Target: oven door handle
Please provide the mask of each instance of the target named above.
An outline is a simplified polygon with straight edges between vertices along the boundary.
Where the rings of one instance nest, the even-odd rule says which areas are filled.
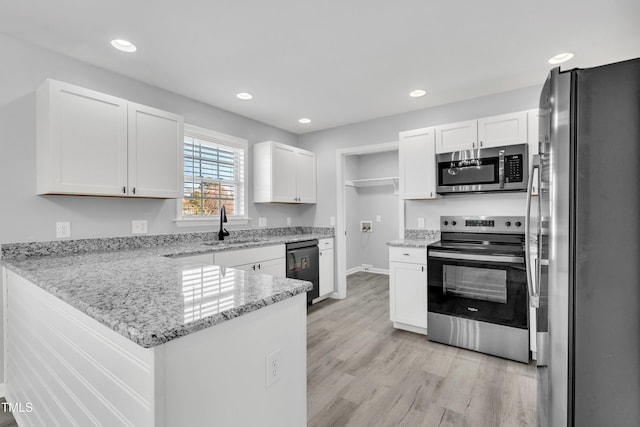
[[[532,197],[533,179],[534,171],[540,167],[539,155],[534,155],[529,172],[526,202],[525,229],[525,253],[526,275],[528,292],[529,292],[530,305],[535,308],[539,308],[539,295],[534,288],[532,273],[533,274],[531,263],[531,211]],[[538,221],[542,220],[538,217]]]
[[[429,251],[429,258],[439,258],[457,260],[481,261],[502,263],[521,264],[525,261],[522,257],[503,255],[482,255],[476,254],[454,253],[438,251]]]

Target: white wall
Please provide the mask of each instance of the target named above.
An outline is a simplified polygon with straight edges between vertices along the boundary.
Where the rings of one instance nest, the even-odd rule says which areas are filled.
[[[406,201],[405,209],[406,229],[418,229],[418,217],[425,218],[425,229],[439,230],[439,216],[456,215],[463,215],[472,216],[485,215],[489,216],[502,215],[524,216],[526,199],[525,193],[496,194],[492,193],[489,194],[466,194],[446,196],[437,200],[421,201]]]
[[[270,139],[297,146],[297,135],[264,124],[81,62],[35,47],[0,34],[0,49],[3,65],[0,69],[0,189],[2,204],[0,211],[0,243],[55,240],[55,221],[71,221],[72,238],[122,236],[131,235],[131,219],[147,219],[149,234],[159,234],[190,231],[203,231],[210,227],[178,228],[173,221],[176,215],[176,201],[170,200],[133,199],[63,196],[36,196],[35,147],[35,90],[47,77],[75,84],[147,105],[183,115],[185,122],[249,140],[250,144]],[[268,227],[285,226],[287,216],[292,217],[293,225],[312,225],[300,223],[300,217],[310,208],[297,205],[269,205],[252,203],[252,189],[249,185],[249,215],[253,220],[242,228],[257,227],[258,216],[266,217]],[[249,150],[248,170],[251,183],[252,150]]]
[[[329,216],[336,216],[336,149],[384,143],[398,139],[398,133],[402,131],[513,112],[537,108],[539,96],[546,75],[540,75],[540,86],[534,86],[421,110],[344,126],[299,136],[299,146],[316,152],[318,164],[318,202],[315,207],[302,213],[301,221],[319,226],[329,225]],[[416,228],[418,215],[433,218],[450,211],[463,213],[488,212],[485,214],[500,214],[507,211],[512,214],[520,213],[520,205],[524,214],[524,196],[519,195],[489,195],[459,199],[447,198],[440,201],[419,201],[407,203],[407,228]],[[435,222],[427,221],[426,228],[437,229],[437,217]]]
[[[363,264],[369,264],[375,269],[388,270],[388,252],[386,243],[391,240],[397,239],[399,226],[398,209],[398,196],[394,194],[393,187],[389,185],[372,187],[346,188],[345,199],[347,239],[347,269],[359,267]],[[398,176],[398,151],[348,156],[345,163],[345,174],[354,179],[362,179]],[[360,222],[364,220],[373,221],[372,233],[361,233]],[[378,214],[381,218],[381,222],[376,222]],[[352,157],[356,162],[350,162]]]

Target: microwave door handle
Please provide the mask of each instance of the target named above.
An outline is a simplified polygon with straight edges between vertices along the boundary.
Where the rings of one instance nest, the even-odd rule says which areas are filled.
[[[531,239],[530,235],[531,227],[531,215],[532,193],[534,170],[539,168],[539,155],[534,155],[529,171],[526,202],[525,227],[525,258],[526,272],[527,286],[529,294],[531,306],[536,308],[539,307],[539,296],[534,290],[532,277],[531,254]]]
[[[499,188],[502,189],[504,188],[504,183],[505,179],[504,174],[504,160],[505,150],[499,150]]]

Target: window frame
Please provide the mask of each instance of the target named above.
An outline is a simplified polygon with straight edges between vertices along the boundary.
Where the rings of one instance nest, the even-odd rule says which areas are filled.
[[[219,132],[185,123],[184,128],[183,137],[181,143],[181,152],[184,152],[184,137],[191,137],[210,142],[213,144],[236,150],[240,149],[244,151],[244,175],[242,183],[243,199],[243,215],[227,215],[228,224],[248,224],[250,219],[248,216],[248,169],[247,165],[248,157],[248,140]],[[183,202],[184,196],[176,200],[176,217],[175,221],[178,227],[219,225],[219,216],[183,217]],[[181,182],[184,178],[184,159],[181,154],[180,159]],[[184,182],[181,185],[181,195],[184,190]]]

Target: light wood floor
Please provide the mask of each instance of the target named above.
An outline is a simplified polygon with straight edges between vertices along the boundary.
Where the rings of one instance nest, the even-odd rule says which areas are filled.
[[[428,341],[425,336],[394,329],[389,319],[388,276],[362,272],[348,276],[348,298],[344,300],[326,300],[309,308],[308,316],[307,397],[308,426],[430,426],[511,427],[536,425],[536,372],[534,364],[528,365]]]

